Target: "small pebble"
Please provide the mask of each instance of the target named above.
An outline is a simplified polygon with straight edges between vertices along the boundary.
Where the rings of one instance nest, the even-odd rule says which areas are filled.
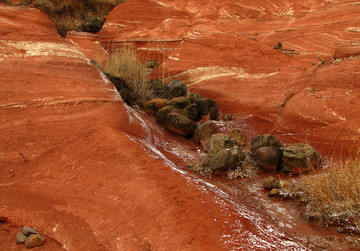
[[[26,237],[22,232],[18,232],[16,236],[16,243],[21,243],[25,242]]]
[[[39,234],[32,234],[26,238],[25,243],[25,247],[27,248],[31,248],[42,245],[44,242],[44,238]]]
[[[31,235],[32,234],[39,234],[37,231],[32,228],[25,226],[23,229],[23,234],[27,236]]]

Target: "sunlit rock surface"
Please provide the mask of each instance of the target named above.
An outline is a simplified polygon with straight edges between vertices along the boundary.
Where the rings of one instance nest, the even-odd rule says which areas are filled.
[[[181,79],[190,86],[190,91],[196,91],[205,96],[216,99],[222,111],[234,114],[236,119],[244,120],[253,130],[250,134],[271,133],[288,142],[309,142],[322,153],[338,155],[342,150],[356,152],[360,135],[359,83],[360,77],[359,41],[360,29],[360,5],[356,0],[338,1],[319,0],[297,1],[273,0],[265,1],[231,1],[133,0],[116,7],[109,15],[102,30],[97,35],[105,48],[117,47],[127,42],[133,42],[144,59],[156,58],[163,65],[152,74],[153,78]],[[272,47],[279,42],[283,44],[282,50],[276,50]]]
[[[303,247],[290,239],[260,215],[249,210],[245,205],[233,201],[229,195],[215,186],[188,173],[172,162],[154,144],[179,145],[168,152],[179,152],[184,159],[188,158],[185,141],[179,143],[177,137],[157,128],[155,119],[126,107],[114,87],[89,61],[92,49],[98,45],[90,35],[91,44],[78,36],[78,43],[83,42],[83,53],[69,40],[61,39],[49,18],[43,13],[35,9],[17,8],[0,4],[0,164],[0,216],[7,219],[14,229],[9,232],[0,231],[0,250],[14,250],[16,229],[25,225],[36,229],[45,237],[44,250],[212,250],[253,249],[276,250],[290,248],[299,250]],[[176,51],[182,48],[211,48],[215,51],[227,37],[230,45],[234,45],[236,40],[232,35],[217,35],[207,32],[206,37],[179,43],[174,52],[185,63],[181,64],[172,63],[173,71],[179,74],[191,71],[183,77],[194,76],[193,87],[219,100],[226,110],[224,103],[233,98],[226,92],[226,86],[222,86],[222,92],[216,91],[216,84],[241,84],[247,75],[255,87],[258,78],[267,80],[278,76],[273,68],[274,63],[267,59],[263,70],[251,70],[243,64],[236,65],[235,76],[232,60],[220,59],[226,55],[226,49],[217,51],[216,58],[210,50],[209,61],[202,63],[202,57],[206,57],[206,52],[195,58],[188,49],[182,54]],[[202,4],[195,6],[189,5],[176,7],[169,3],[156,5],[162,8],[171,8],[166,14],[178,16],[183,24],[176,39],[182,39],[189,30],[187,22],[192,22],[195,13]],[[267,52],[275,58],[279,58],[277,67],[288,66],[287,62],[293,60],[279,52],[250,40],[246,42],[255,44],[259,54]],[[226,10],[205,8],[204,19],[210,20]],[[110,33],[111,21],[117,27],[122,25],[114,17],[122,7],[115,10],[104,31]],[[247,113],[240,98],[234,111],[238,114]],[[151,15],[154,2],[144,2]],[[131,9],[138,1],[130,1],[125,7]],[[179,23],[168,23],[170,32]],[[229,47],[228,54],[235,58],[233,47]],[[214,81],[212,69],[221,76]],[[271,92],[266,92],[264,99],[271,100]],[[149,23],[156,31],[158,22]],[[273,89],[273,97],[282,92]],[[139,14],[123,12],[131,17]],[[209,38],[217,42],[210,46]],[[157,15],[161,16],[165,13],[160,9]],[[260,106],[262,100],[256,99]],[[268,104],[268,111],[273,108]]]

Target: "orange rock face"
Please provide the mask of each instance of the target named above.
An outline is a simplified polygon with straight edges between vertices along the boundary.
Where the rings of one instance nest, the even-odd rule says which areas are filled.
[[[102,31],[95,35],[72,32],[65,41],[57,34],[55,26],[45,14],[35,9],[17,8],[0,4],[0,193],[0,215],[16,226],[29,226],[35,228],[53,243],[46,240],[43,247],[53,250],[212,250],[254,249],[277,250],[304,248],[275,227],[260,215],[239,202],[234,201],[228,193],[181,168],[190,159],[197,146],[159,129],[153,117],[133,110],[125,105],[111,83],[88,60],[93,59],[101,62],[107,53],[101,48],[110,49],[132,42],[144,60],[155,58],[162,65],[152,73],[152,78],[180,79],[186,82],[192,92],[197,92],[218,102],[222,113],[234,113],[234,119],[247,125],[249,136],[270,132],[286,142],[307,141],[321,152],[336,153],[337,149],[355,150],[360,136],[359,81],[360,62],[353,48],[358,46],[360,5],[354,1],[298,0],[290,2],[282,0],[262,1],[225,1],[133,0],[118,6],[109,14]],[[0,235],[0,250],[11,250],[14,244],[2,231]],[[282,50],[272,49],[277,42],[284,44]]]
[[[357,151],[360,132],[360,119],[358,106],[359,98],[359,89],[356,85],[359,81],[359,17],[360,7],[356,1],[329,1],[321,0],[288,2],[280,0],[264,1],[223,1],[216,3],[207,1],[133,0],[118,6],[110,13],[102,31],[98,33],[100,40],[105,47],[109,44],[119,46],[125,42],[134,42],[140,54],[145,58],[155,58],[164,64],[153,72],[153,78],[182,79],[190,86],[190,90],[218,100],[222,111],[233,113],[237,119],[245,121],[254,131],[249,134],[272,133],[287,142],[310,142],[322,153],[337,155],[340,150]],[[276,50],[272,47],[279,42],[283,44],[282,50]]]
[[[44,13],[34,9],[10,7],[0,3],[0,85],[1,89],[0,102],[0,195],[0,216],[11,224],[11,232],[0,231],[0,250],[14,250],[16,230],[24,226],[33,227],[45,237],[44,250],[203,250],[244,249],[260,247],[267,249],[300,248],[300,244],[293,241],[259,215],[240,203],[234,202],[230,196],[215,186],[183,170],[166,157],[177,151],[181,154],[182,159],[191,158],[187,151],[195,146],[156,127],[155,119],[135,111],[124,104],[112,84],[91,64],[86,56],[71,42],[61,39],[50,20]],[[162,152],[156,147],[156,141],[178,146]],[[83,41],[90,51],[96,43]],[[178,162],[183,166],[185,161],[179,158]]]

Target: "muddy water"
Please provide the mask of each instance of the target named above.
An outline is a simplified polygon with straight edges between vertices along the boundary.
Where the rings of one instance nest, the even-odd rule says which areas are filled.
[[[210,177],[205,177],[193,172],[187,164],[201,159],[205,154],[201,146],[191,139],[176,136],[168,132],[163,125],[159,124],[154,117],[127,106],[127,110],[131,123],[139,124],[146,133],[142,138],[129,134],[128,137],[139,144],[153,157],[162,160],[168,168],[181,174],[188,181],[188,185],[194,187],[212,196],[214,201],[224,208],[224,214],[228,216],[228,220],[224,223],[231,225],[231,231],[220,237],[226,248],[230,250],[241,250],[245,249],[258,250],[337,250],[356,250],[360,248],[357,236],[348,236],[337,233],[335,228],[325,229],[317,223],[308,221],[303,217],[304,205],[295,200],[273,199],[268,198],[267,193],[262,187],[262,178],[272,175],[278,179],[298,181],[299,177],[275,173],[271,174],[258,169],[255,178],[241,178],[231,181],[225,175],[217,174]],[[254,134],[244,121],[231,121],[229,122],[217,122],[220,132],[226,132],[233,127],[240,127],[250,135]]]

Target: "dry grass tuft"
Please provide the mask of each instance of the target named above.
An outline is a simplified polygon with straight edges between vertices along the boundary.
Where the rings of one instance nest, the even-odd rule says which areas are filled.
[[[147,87],[147,83],[149,78],[149,72],[146,66],[138,57],[134,49],[133,45],[129,44],[130,45],[124,45],[120,48],[112,50],[109,55],[104,64],[103,69],[104,72],[109,73],[118,77],[122,78],[125,82],[129,84],[130,88],[139,93],[145,96],[149,96]]]
[[[46,12],[50,16],[57,27],[59,34],[66,37],[66,32],[72,30],[85,31],[92,32],[96,32],[100,30],[103,24],[108,13],[117,5],[127,0],[64,0],[60,1],[56,0],[33,0],[33,6],[42,10]]]
[[[328,168],[320,173],[309,176],[304,176],[302,181],[299,186],[303,192],[303,199],[307,202],[306,213],[309,218],[317,218],[327,225],[347,226],[352,226],[358,229],[360,225],[360,157],[358,154],[356,157],[348,159],[337,164],[331,162]]]

